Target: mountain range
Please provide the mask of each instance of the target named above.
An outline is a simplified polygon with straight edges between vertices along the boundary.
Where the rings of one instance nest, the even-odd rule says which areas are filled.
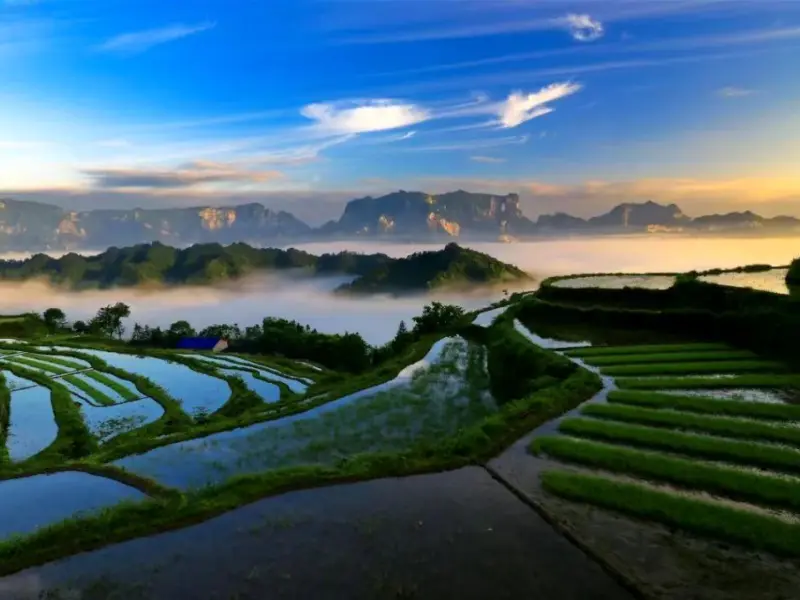
[[[749,211],[689,217],[675,204],[662,205],[651,201],[620,204],[605,214],[585,219],[562,213],[541,216],[534,221],[523,214],[518,194],[496,195],[458,191],[436,195],[401,190],[378,198],[366,197],[349,201],[340,218],[315,229],[286,211],[274,211],[256,203],[227,207],[69,211],[54,205],[0,198],[0,251],[94,250],[156,241],[177,246],[214,242],[225,244],[243,242],[259,245],[356,238],[390,238],[400,241],[428,241],[458,238],[508,241],[533,237],[571,234],[597,234],[746,231],[756,233],[800,233],[800,219],[789,216],[766,218]]]

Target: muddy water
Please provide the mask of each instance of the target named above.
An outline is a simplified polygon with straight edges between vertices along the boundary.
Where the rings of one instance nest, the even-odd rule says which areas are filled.
[[[175,599],[264,599],[365,600],[409,598],[419,599],[497,600],[527,598],[570,600],[632,600],[630,596],[593,563],[479,467],[472,467],[448,473],[382,480],[296,492],[261,501],[199,525],[82,554],[0,580],[0,597],[30,600],[56,588],[67,598],[67,589],[102,591],[76,598]]]

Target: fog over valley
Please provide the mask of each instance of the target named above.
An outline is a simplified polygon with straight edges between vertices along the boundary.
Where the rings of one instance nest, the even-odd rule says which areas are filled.
[[[28,311],[42,311],[51,306],[61,307],[71,320],[91,318],[99,307],[121,301],[131,305],[132,315],[126,324],[129,330],[134,322],[164,327],[179,319],[186,319],[198,328],[218,323],[236,323],[242,327],[257,323],[267,316],[293,319],[327,333],[358,332],[371,344],[381,344],[392,338],[401,319],[409,322],[432,298],[459,304],[469,310],[480,308],[501,298],[502,289],[476,291],[470,295],[441,293],[406,297],[372,296],[360,298],[333,295],[332,290],[352,277],[308,278],[282,274],[252,277],[222,286],[206,287],[180,287],[156,291],[125,289],[67,292],[39,282],[0,283],[0,313],[10,314]],[[708,239],[632,236],[628,237],[565,239],[511,244],[476,243],[464,245],[517,266],[533,275],[537,281],[549,276],[572,273],[686,271],[693,269],[725,268],[754,263],[788,264],[796,250],[796,238]],[[441,245],[386,244],[350,241],[337,243],[304,244],[296,247],[316,254],[346,250],[367,253],[381,252],[397,258],[421,250],[441,249]],[[2,257],[20,259],[26,256],[16,253]]]

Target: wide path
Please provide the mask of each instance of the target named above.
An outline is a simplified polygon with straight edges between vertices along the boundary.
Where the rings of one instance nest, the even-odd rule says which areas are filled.
[[[381,480],[300,491],[269,498],[195,526],[86,553],[0,579],[0,598],[26,600],[42,598],[123,599],[304,599],[327,600],[426,599],[493,600],[529,598],[568,600],[631,600],[631,596],[589,558],[559,534],[482,467],[470,467],[446,473]]]

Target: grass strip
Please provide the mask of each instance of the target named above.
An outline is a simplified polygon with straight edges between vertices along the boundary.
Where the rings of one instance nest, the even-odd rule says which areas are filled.
[[[637,447],[669,451],[688,456],[716,460],[776,470],[795,474],[800,473],[800,451],[789,447],[742,441],[697,434],[673,431],[644,426],[582,418],[569,418],[560,423],[559,431],[574,436],[625,444]]]
[[[800,427],[787,426],[782,424],[771,424],[755,420],[718,416],[712,416],[665,409],[652,409],[633,406],[596,404],[585,406],[581,412],[585,415],[598,418],[659,427],[663,427],[712,434],[724,437],[781,443],[800,447]]]
[[[61,375],[69,372],[69,370],[57,365],[49,364],[45,364],[45,362],[39,362],[26,358],[23,356],[13,356],[6,359],[6,360],[28,367],[37,369],[57,375]]]
[[[772,372],[770,373],[785,371],[787,366],[782,363],[775,361],[753,360],[733,360],[729,361],[719,361],[675,363],[661,363],[622,365],[603,367],[602,372],[607,375],[616,377],[621,376],[674,375],[706,374],[715,373]]]
[[[747,350],[728,350],[725,351],[687,352],[631,354],[623,354],[608,356],[603,355],[587,357],[586,362],[594,366],[603,367],[609,366],[643,364],[660,363],[695,362],[757,359],[759,355]]]
[[[627,474],[729,497],[733,499],[781,508],[800,510],[800,479],[783,477],[756,471],[748,471],[734,467],[701,462],[651,451],[646,451],[564,436],[549,436],[535,439],[531,449],[537,453],[542,452],[554,458],[618,473]]]
[[[89,398],[102,405],[108,406],[112,406],[116,404],[116,400],[106,394],[78,376],[69,374],[62,376],[64,380],[84,392]]]
[[[133,401],[138,400],[140,396],[104,373],[93,370],[89,370],[84,372],[86,376],[110,388],[126,401]]]
[[[800,375],[772,374],[747,374],[734,377],[720,378],[703,377],[677,378],[663,377],[648,379],[624,378],[617,379],[617,383],[620,388],[653,390],[662,389],[715,389],[752,387],[757,388],[800,388]]]
[[[800,406],[796,405],[708,398],[623,390],[610,391],[607,399],[611,403],[637,406],[656,409],[670,409],[705,414],[782,421],[800,421]]]
[[[65,359],[57,356],[53,356],[49,354],[31,354],[32,357],[42,361],[65,367],[71,370],[80,370],[88,368],[83,364]]]
[[[775,517],[739,509],[710,501],[680,496],[638,484],[617,481],[604,477],[553,470],[542,473],[542,485],[546,491],[567,499],[621,512],[634,517],[650,520],[694,534],[734,542],[753,549],[767,551],[784,556],[800,556],[800,525],[788,523]]]
[[[688,352],[708,352],[729,351],[733,349],[725,343],[688,343],[683,344],[643,345],[617,346],[598,346],[586,348],[581,348],[567,351],[568,355],[578,357],[613,356],[615,355],[638,354],[681,353]]]
[[[178,498],[119,504],[97,513],[67,520],[45,527],[28,536],[0,541],[0,577],[74,553],[93,550],[115,543],[164,531],[174,530],[212,518],[240,506],[271,495],[304,488],[365,480],[378,477],[406,476],[419,473],[434,472],[478,463],[495,455],[523,433],[580,404],[602,387],[598,376],[581,369],[560,383],[504,405],[501,410],[447,438],[421,443],[403,452],[364,454],[344,459],[336,467],[306,466],[274,470],[259,474],[235,477],[222,484],[205,488]]]
[[[11,394],[6,382],[4,375],[0,371],[0,466],[9,462],[9,460],[6,443],[8,433],[10,417],[10,410]]]
[[[43,466],[57,464],[66,460],[72,460],[82,458],[96,451],[98,446],[97,441],[86,425],[81,414],[79,406],[73,401],[72,395],[66,387],[57,381],[46,375],[17,365],[6,365],[7,369],[17,376],[30,380],[50,390],[52,407],[55,421],[58,428],[58,433],[54,442],[49,446],[36,455],[14,466],[17,472],[23,472]]]

